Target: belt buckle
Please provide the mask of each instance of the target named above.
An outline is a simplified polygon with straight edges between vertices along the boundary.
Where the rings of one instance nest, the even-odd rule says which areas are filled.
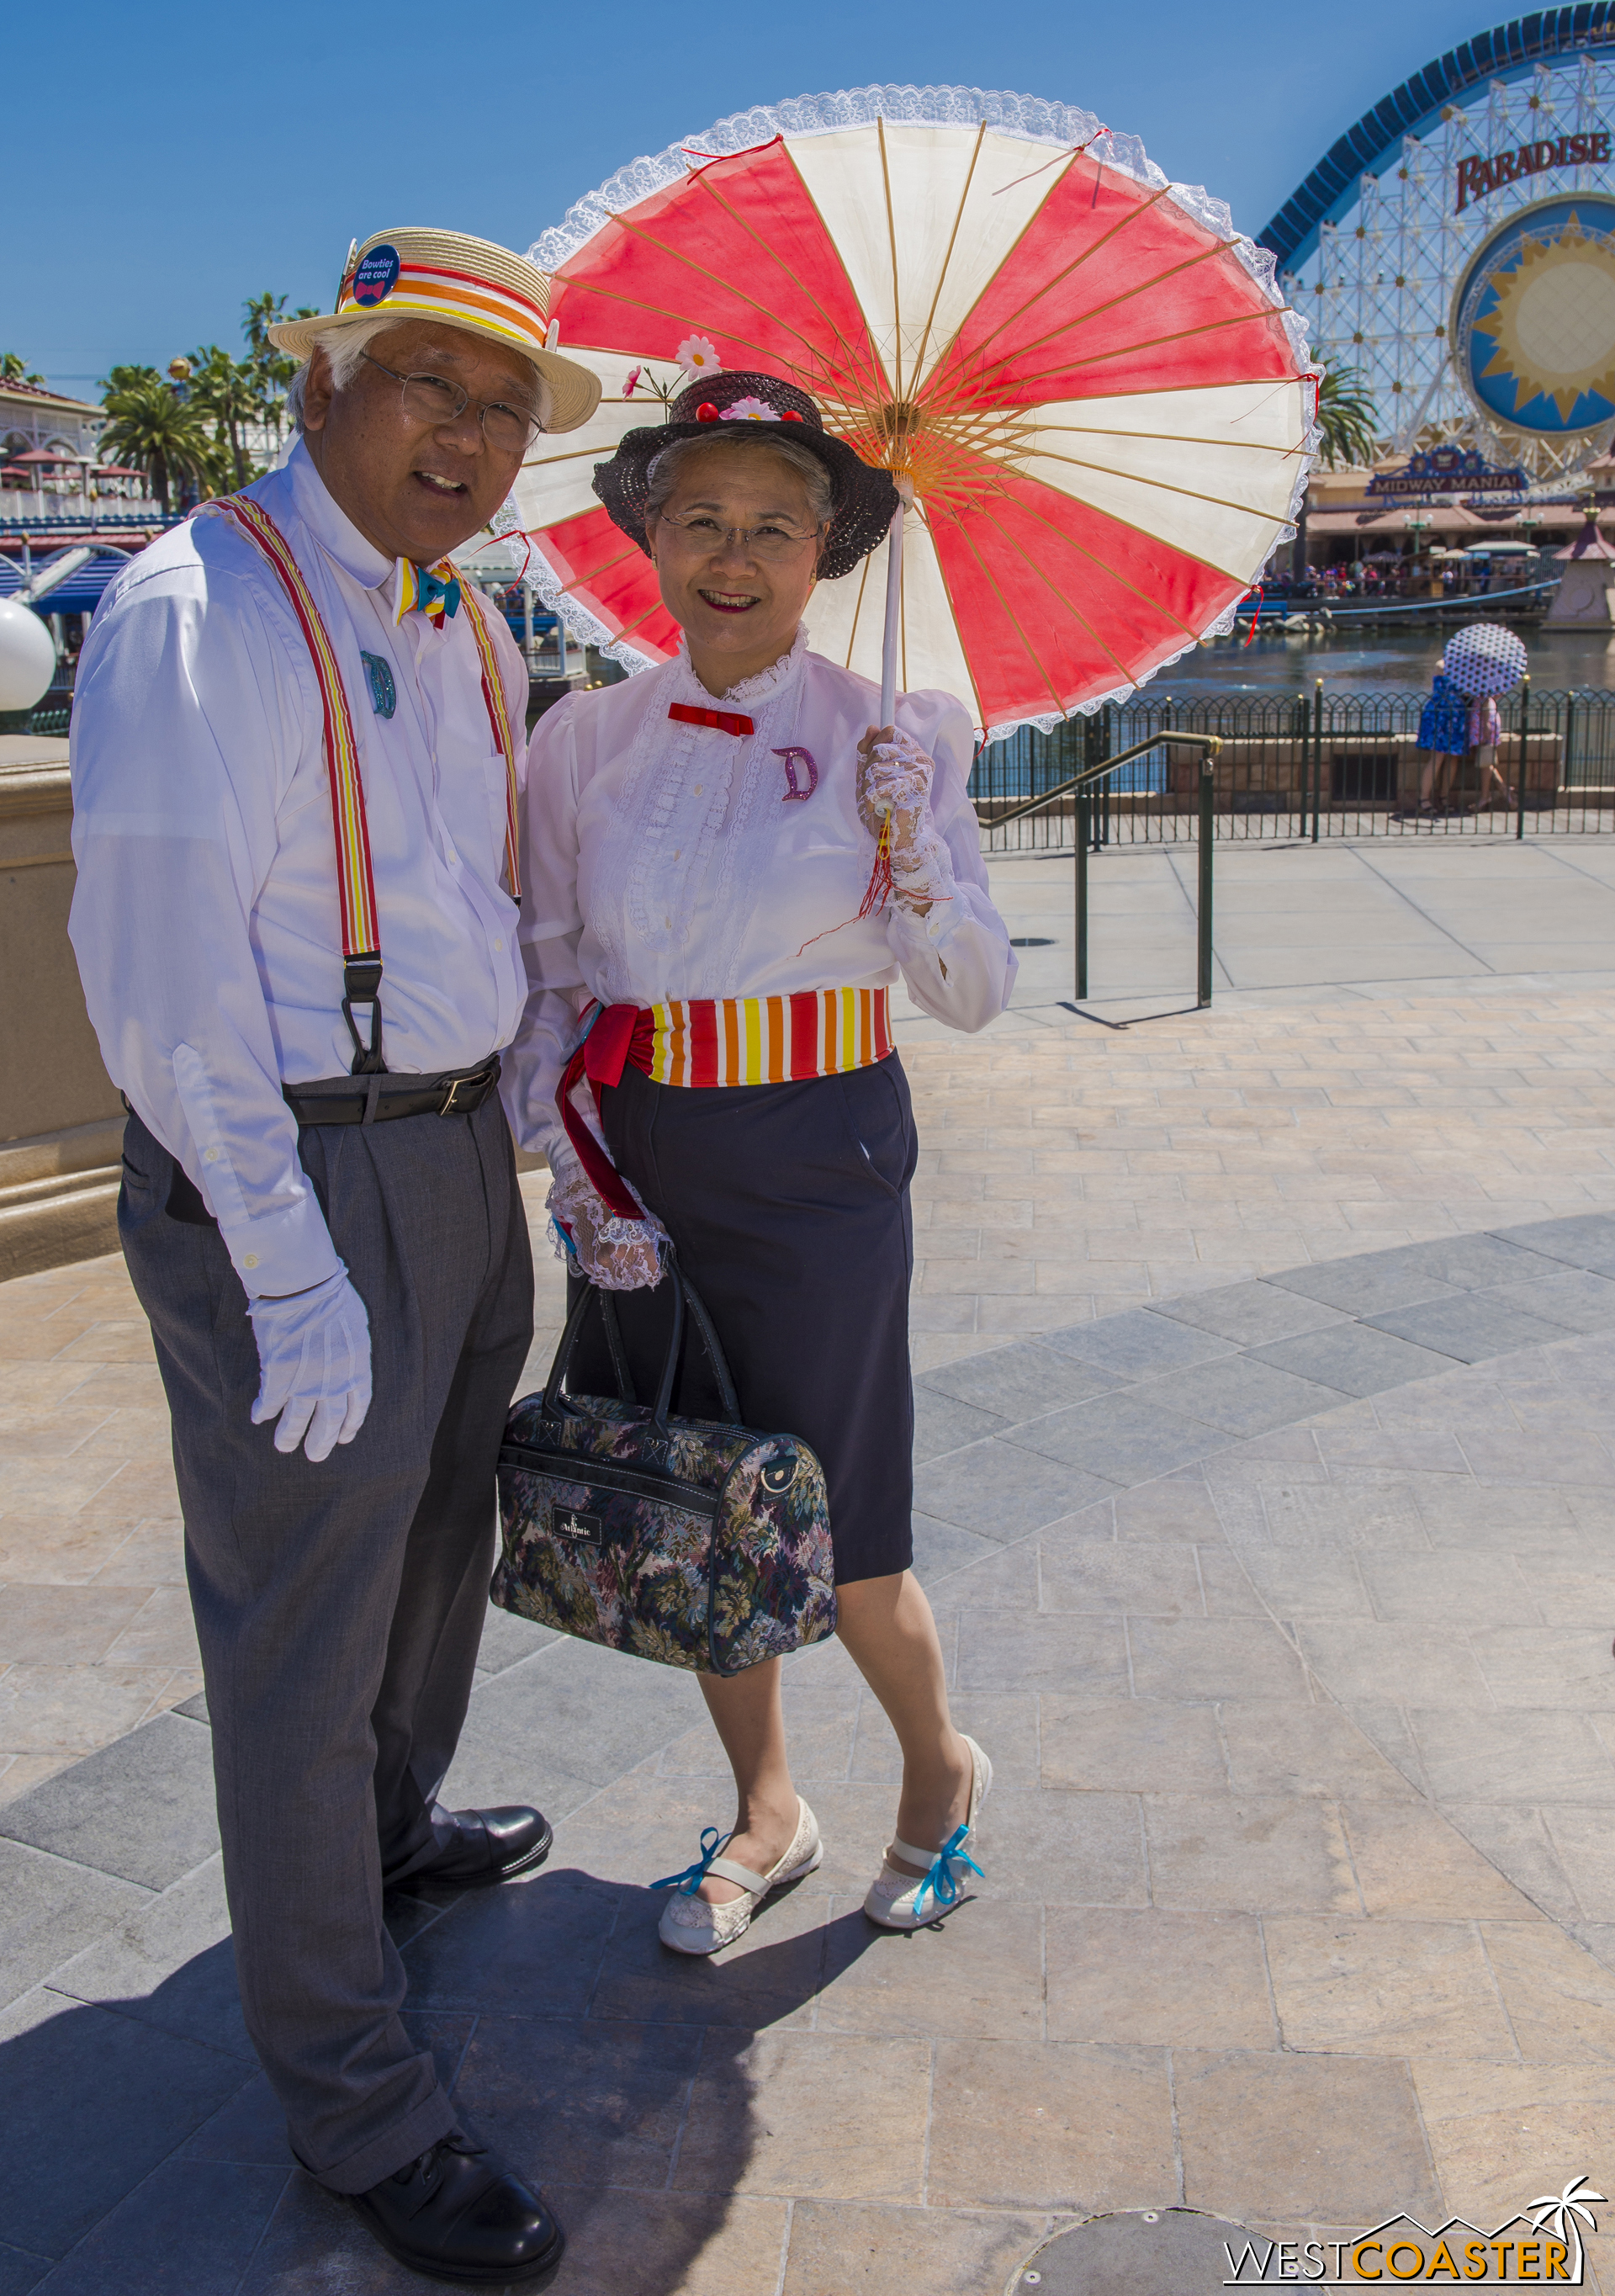
[[[462,1084],[471,1081],[463,1076],[451,1080],[445,1097],[437,1112],[441,1116],[460,1112],[456,1103],[456,1095]]]

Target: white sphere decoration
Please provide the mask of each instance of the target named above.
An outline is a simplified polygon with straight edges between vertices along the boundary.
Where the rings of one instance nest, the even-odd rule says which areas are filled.
[[[56,666],[56,649],[50,628],[37,613],[9,598],[0,598],[0,714],[33,709],[48,689]]]

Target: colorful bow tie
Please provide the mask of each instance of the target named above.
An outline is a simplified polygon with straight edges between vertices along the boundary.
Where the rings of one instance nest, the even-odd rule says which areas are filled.
[[[415,608],[424,611],[434,627],[441,629],[446,617],[452,618],[457,611],[461,597],[460,580],[451,562],[446,559],[430,570],[407,561],[401,562],[398,606],[396,620],[400,622],[406,613]]]

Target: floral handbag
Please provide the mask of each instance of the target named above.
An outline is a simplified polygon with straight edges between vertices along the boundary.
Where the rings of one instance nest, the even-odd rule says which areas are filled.
[[[800,1439],[743,1427],[726,1364],[706,1308],[668,1253],[674,1327],[655,1404],[636,1402],[610,1294],[590,1285],[569,1317],[545,1390],[516,1402],[509,1416],[497,1468],[504,1547],[490,1590],[496,1605],[561,1631],[668,1665],[726,1676],[832,1635],[837,1617],[825,1481],[820,1461]],[[669,1416],[668,1406],[687,1314],[712,1363],[727,1423]],[[566,1374],[586,1314],[597,1300],[620,1393],[618,1400],[567,1393]]]

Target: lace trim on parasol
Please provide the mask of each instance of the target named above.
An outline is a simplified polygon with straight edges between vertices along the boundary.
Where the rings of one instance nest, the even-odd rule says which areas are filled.
[[[1276,282],[1276,258],[1235,230],[1228,207],[1200,186],[1170,183],[1135,136],[1105,130],[1095,115],[1083,109],[1014,93],[967,86],[877,86],[805,95],[732,115],[658,154],[638,158],[569,209],[562,223],[541,234],[528,251],[529,259],[545,271],[555,271],[616,214],[685,176],[701,157],[726,157],[760,146],[780,135],[803,135],[870,125],[878,118],[898,124],[988,126],[1060,149],[1090,144],[1095,156],[1152,191],[1169,188],[1169,197],[1196,221],[1226,242],[1282,318],[1299,365],[1308,364],[1307,322],[1290,308]]]
[[[879,118],[898,123],[979,125],[982,121],[1062,148],[1089,141],[1102,125],[1093,114],[1079,109],[1007,92],[958,87],[873,86],[802,96],[736,113],[659,153],[637,159],[569,209],[562,224],[541,234],[529,250],[529,260],[553,272],[582,246],[615,214],[690,174],[697,154],[720,158],[760,146],[780,135],[802,135],[868,125]]]
[[[619,661],[631,675],[660,665],[656,658],[619,639],[568,590],[544,555],[540,538],[527,535],[532,549],[527,577],[545,610],[561,615],[571,635],[607,658]]]

